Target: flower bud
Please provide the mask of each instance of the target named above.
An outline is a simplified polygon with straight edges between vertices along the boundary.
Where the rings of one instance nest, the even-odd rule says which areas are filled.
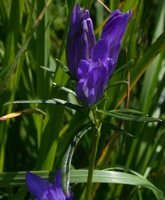
[[[77,70],[80,60],[83,59],[88,60],[91,56],[91,51],[94,46],[96,42],[93,28],[93,24],[91,19],[89,15],[89,11],[88,10],[84,10],[77,5],[79,4],[76,4],[72,12],[70,27],[67,38],[67,44],[66,51],[67,63],[71,74],[73,78],[77,79]]]

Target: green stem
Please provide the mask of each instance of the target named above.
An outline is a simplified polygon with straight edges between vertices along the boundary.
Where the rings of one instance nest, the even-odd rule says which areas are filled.
[[[88,174],[88,178],[87,182],[86,191],[85,200],[89,200],[90,196],[91,187],[92,185],[93,171],[95,167],[96,156],[97,152],[98,145],[100,137],[100,135],[101,123],[97,123],[97,121],[95,125],[96,125],[96,126],[93,131],[94,134],[93,135],[94,139],[93,137],[93,142],[91,156],[91,160],[89,166]]]

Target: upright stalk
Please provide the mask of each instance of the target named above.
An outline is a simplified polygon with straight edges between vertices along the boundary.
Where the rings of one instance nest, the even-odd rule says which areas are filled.
[[[91,156],[91,160],[89,164],[88,177],[86,189],[85,200],[89,200],[90,198],[90,194],[92,183],[93,175],[93,171],[95,167],[96,156],[97,152],[98,145],[100,137],[100,132],[101,134],[100,130],[101,128],[101,124],[96,118],[95,123],[95,127],[93,129],[93,140],[92,149]]]

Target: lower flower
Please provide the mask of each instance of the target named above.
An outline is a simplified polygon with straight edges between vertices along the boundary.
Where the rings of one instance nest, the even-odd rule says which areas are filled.
[[[27,171],[26,178],[26,185],[28,190],[36,199],[37,200],[72,200],[73,194],[70,193],[70,187],[69,190],[68,195],[67,195],[63,192],[61,180],[61,170],[58,170],[55,177],[55,184],[50,183],[47,181],[46,181],[40,177]]]

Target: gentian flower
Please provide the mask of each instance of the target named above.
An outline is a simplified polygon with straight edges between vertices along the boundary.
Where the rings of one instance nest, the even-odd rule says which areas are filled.
[[[77,79],[77,71],[78,65],[81,59],[88,59],[91,55],[91,50],[94,46],[96,42],[96,41],[93,28],[93,24],[91,19],[89,15],[89,11],[85,9],[85,11],[76,4],[72,12],[70,24],[70,29],[68,33],[67,40],[66,54],[67,58],[67,63],[71,74],[73,78]]]
[[[26,185],[28,190],[36,199],[37,200],[72,200],[73,194],[70,193],[70,187],[67,195],[63,192],[61,180],[61,170],[58,170],[55,177],[55,182],[54,186],[53,184],[46,181],[40,177],[27,171],[26,178]]]
[[[95,38],[91,19],[89,18],[89,14],[88,10],[85,11],[79,7],[77,3],[73,10],[71,19],[70,28],[68,35],[67,42],[67,60],[70,72],[72,76],[77,78],[78,81],[76,89],[76,93],[78,98],[83,104],[88,106],[94,104],[104,95],[104,91],[107,84],[108,84],[109,78],[112,74],[115,68],[118,58],[121,46],[121,40],[125,32],[129,19],[131,15],[132,11],[124,13],[122,13],[118,10],[116,10],[111,14],[109,19],[106,23],[104,27],[99,41],[95,43]],[[89,28],[82,28],[85,20],[90,21],[90,26],[86,26]],[[82,17],[83,16],[88,16],[88,18]],[[87,36],[90,35],[90,37]]]

